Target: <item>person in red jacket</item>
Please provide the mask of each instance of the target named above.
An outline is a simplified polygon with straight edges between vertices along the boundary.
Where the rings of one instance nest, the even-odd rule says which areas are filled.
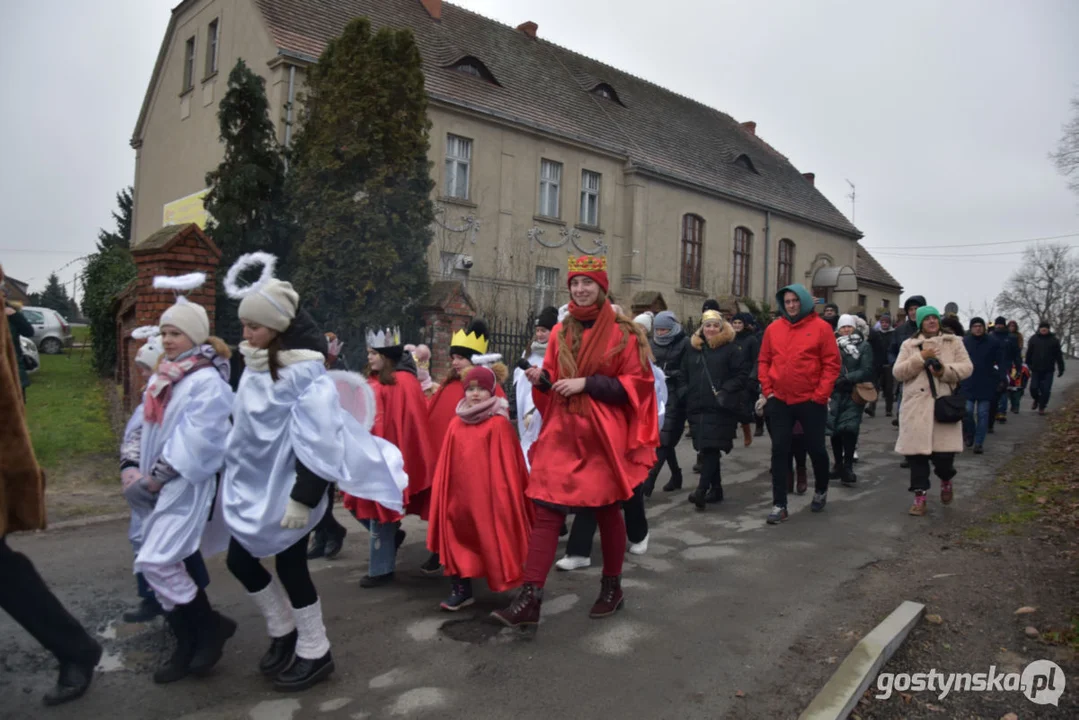
[[[800,423],[804,431],[804,442],[814,470],[815,492],[811,506],[812,512],[821,512],[825,507],[829,478],[829,459],[825,443],[825,433],[828,403],[840,371],[840,357],[831,325],[815,313],[812,296],[802,284],[794,284],[781,289],[775,297],[783,312],[782,317],[769,325],[764,334],[758,358],[758,375],[766,401],[765,412],[769,419],[772,438],[771,468],[774,506],[767,519],[768,524],[778,524],[788,519],[787,502],[787,484],[789,472],[789,457],[795,424]]]

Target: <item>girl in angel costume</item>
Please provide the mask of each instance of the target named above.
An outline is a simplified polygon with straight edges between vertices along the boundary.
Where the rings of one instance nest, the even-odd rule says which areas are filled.
[[[515,390],[518,433],[526,464],[529,465],[528,454],[531,447],[539,435],[542,424],[542,419],[537,411],[532,398],[532,386],[525,376],[525,370],[519,362],[513,373],[513,383]],[[552,306],[544,308],[537,317],[533,340],[529,348],[521,357],[532,367],[542,367],[551,332],[559,321],[557,309]]]
[[[335,481],[345,492],[400,510],[407,480],[400,451],[387,443],[379,443],[359,420],[342,407],[338,386],[325,368],[326,339],[307,313],[299,310],[299,296],[289,283],[273,279],[274,257],[266,253],[254,253],[241,257],[227,274],[225,287],[231,298],[240,299],[239,316],[245,329],[240,349],[246,363],[232,410],[234,426],[228,438],[225,476],[222,491],[224,516],[231,534],[227,564],[265,617],[271,642],[258,667],[280,691],[303,691],[329,676],[335,668],[318,595],[308,571],[307,538],[327,510],[326,485]],[[258,281],[242,289],[236,285],[241,271],[260,265],[264,268]],[[261,565],[260,558],[275,557],[277,580]],[[365,384],[358,376],[355,385]]]
[[[210,554],[224,549],[224,535],[220,531],[220,513],[214,513],[218,473],[224,464],[227,430],[233,395],[227,382],[230,351],[220,339],[211,336],[206,309],[178,295],[176,303],[165,311],[160,320],[161,357],[143,395],[141,410],[129,424],[123,454],[126,467],[122,472],[125,497],[133,509],[131,541],[138,549],[133,568],[145,579],[166,614],[167,623],[177,639],[173,654],[154,674],[154,681],[161,684],[208,672],[221,658],[225,642],[235,633],[236,623],[211,608],[207,595],[184,562],[202,548]],[[155,277],[154,288],[191,291],[206,282],[204,272],[175,278]]]

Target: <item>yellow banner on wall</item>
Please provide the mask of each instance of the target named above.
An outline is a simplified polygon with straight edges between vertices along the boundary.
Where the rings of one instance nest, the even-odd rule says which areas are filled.
[[[177,200],[165,204],[163,210],[163,226],[192,223],[197,224],[200,229],[205,229],[209,216],[204,207],[203,201],[210,189],[207,188]]]

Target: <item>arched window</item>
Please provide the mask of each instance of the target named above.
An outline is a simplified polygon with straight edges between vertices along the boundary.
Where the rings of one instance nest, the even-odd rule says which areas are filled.
[[[482,61],[472,56],[464,56],[447,67],[458,72],[475,77],[496,85],[501,85]]]
[[[616,103],[620,105],[624,105],[613,87],[607,83],[600,83],[591,90],[593,94]]]
[[[751,263],[751,256],[752,234],[747,228],[739,227],[735,229],[732,265],[732,279],[731,294],[736,297],[746,297],[749,293],[749,278]]]
[[[697,215],[685,214],[682,220],[681,243],[681,287],[688,289],[701,290],[701,276],[704,220]]]
[[[794,243],[789,239],[781,239],[778,246],[777,290],[792,284],[793,274],[793,266],[795,247]]]

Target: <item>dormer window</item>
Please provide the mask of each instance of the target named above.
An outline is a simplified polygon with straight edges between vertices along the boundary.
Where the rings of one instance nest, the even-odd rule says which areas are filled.
[[[735,164],[742,168],[751,172],[759,174],[752,161],[747,154],[741,154],[735,159]]]
[[[498,82],[490,71],[481,61],[474,57],[470,56],[466,56],[447,67],[453,70],[464,74],[472,76],[499,86]]]
[[[600,83],[591,90],[592,94],[624,106],[614,89],[608,83]]]

